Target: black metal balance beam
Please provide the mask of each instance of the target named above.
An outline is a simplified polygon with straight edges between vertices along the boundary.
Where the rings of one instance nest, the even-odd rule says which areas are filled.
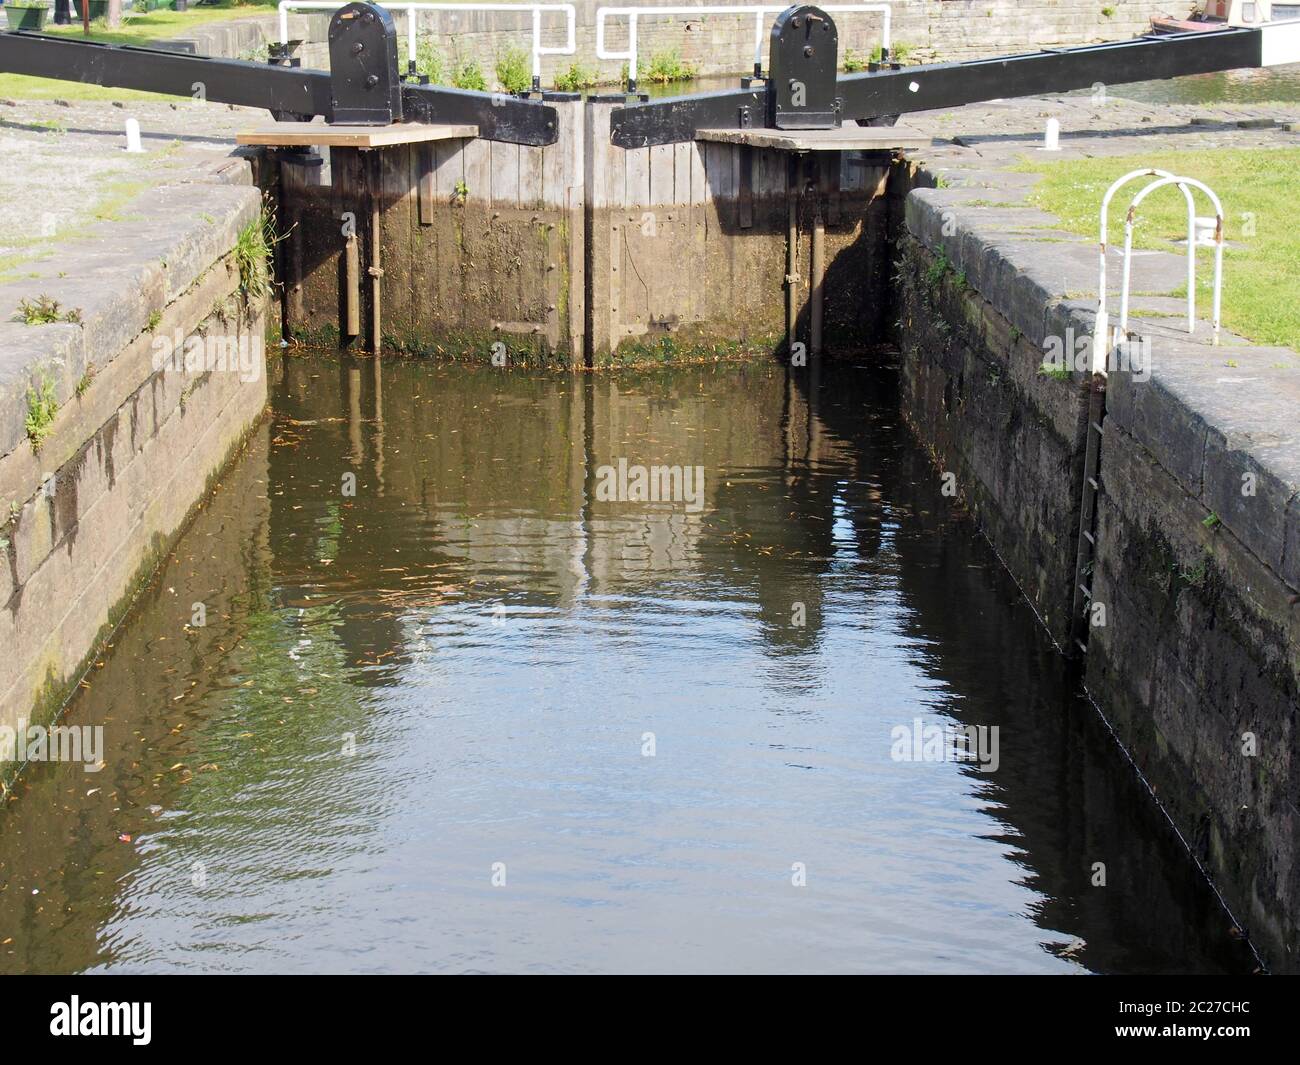
[[[330,72],[232,59],[205,57],[159,49],[73,40],[57,36],[19,32],[0,34],[0,72],[165,94],[269,110],[277,118],[306,120],[318,115],[334,122],[339,91]],[[425,123],[471,124],[478,127],[480,138],[537,146],[553,144],[559,135],[557,109],[538,101],[511,96],[400,82],[400,107],[374,113],[386,116],[364,124],[388,125],[394,118]],[[373,94],[378,98],[400,80],[395,64],[381,72]]]
[[[1016,97],[1031,96],[1090,87],[1097,83],[1120,84],[1232,69],[1259,67],[1275,60],[1265,54],[1263,30],[1235,29],[1139,39],[956,63],[931,64],[848,75],[838,78],[834,89],[839,108],[838,120],[868,122],[906,113]],[[770,109],[769,94],[787,91],[785,79],[772,77],[765,88],[733,90],[629,104],[611,116],[611,142],[628,149],[691,140],[700,128],[736,129],[771,124],[784,129],[781,118],[770,124],[763,119]],[[825,60],[809,66],[809,78],[818,78]],[[774,50],[780,24],[794,9],[783,14],[773,32]]]
[[[0,34],[0,72],[166,94],[307,115],[329,115],[331,110],[330,75],[326,72],[229,59],[217,59],[159,49],[76,40],[26,32]]]
[[[1064,92],[1104,84],[1123,84],[1262,65],[1260,31],[1245,29],[1145,38],[964,62],[921,66],[844,76],[838,83],[845,116],[867,118],[957,106],[984,101]]]

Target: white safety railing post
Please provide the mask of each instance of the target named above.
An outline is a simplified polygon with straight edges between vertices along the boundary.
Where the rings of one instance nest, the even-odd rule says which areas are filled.
[[[1109,326],[1107,280],[1107,267],[1109,208],[1111,201],[1120,188],[1139,177],[1148,176],[1167,178],[1175,177],[1171,173],[1155,168],[1147,168],[1132,171],[1115,180],[1104,195],[1101,205],[1099,223],[1099,262],[1098,309],[1093,340],[1092,372],[1104,374],[1107,356],[1117,341],[1117,337],[1112,335]],[[1189,247],[1188,276],[1189,291],[1194,285],[1194,253]],[[1193,207],[1192,195],[1185,184],[1180,184],[1190,211]]]
[[[540,90],[542,56],[548,55],[572,55],[576,53],[576,6],[571,3],[479,3],[393,2],[380,5],[394,12],[407,13],[408,75],[416,73],[417,25],[417,12],[455,12],[532,13],[532,89]],[[278,5],[280,40],[283,45],[288,43],[288,11],[335,11],[345,5],[337,0],[282,0]],[[560,12],[566,17],[566,41],[565,46],[550,48],[542,45],[542,16],[548,12]]]
[[[629,56],[628,79],[628,92],[636,92],[636,83],[638,62],[637,53],[637,13],[632,13],[629,18]]]
[[[1132,239],[1137,208],[1148,195],[1160,188],[1172,184],[1180,186],[1184,191],[1188,212],[1188,334],[1195,334],[1195,209],[1192,189],[1201,190],[1210,201],[1215,212],[1213,299],[1212,314],[1212,344],[1218,345],[1220,338],[1223,244],[1224,246],[1224,215],[1220,199],[1207,185],[1196,179],[1166,174],[1147,184],[1133,198],[1126,214],[1124,255],[1119,323],[1117,329],[1117,340],[1127,340],[1131,274]]]
[[[541,9],[534,8],[532,12],[533,40],[532,69],[532,89],[540,92],[541,66],[541,58],[539,50],[541,45]]]

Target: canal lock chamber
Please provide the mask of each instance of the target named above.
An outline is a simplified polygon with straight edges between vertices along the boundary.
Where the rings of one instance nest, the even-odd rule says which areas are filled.
[[[941,212],[910,194],[940,184],[932,172],[899,153],[866,150],[792,151],[723,138],[625,150],[609,143],[609,116],[622,99],[559,97],[560,138],[543,148],[463,138],[369,150],[330,149],[328,164],[314,153],[272,151],[280,219],[284,335],[310,345],[516,367],[574,370],[752,359],[798,368],[810,358],[866,360],[898,367],[901,413],[1007,569],[1062,653],[1061,668],[1079,677],[1243,929],[1248,926],[1271,963],[1285,967],[1295,935],[1296,866],[1287,792],[1294,742],[1285,728],[1296,703],[1294,620],[1287,620],[1285,579],[1266,570],[1258,580],[1280,605],[1241,602],[1235,634],[1208,650],[1231,675],[1254,671],[1250,696],[1219,689],[1204,664],[1166,661],[1167,677],[1154,680],[1143,634],[1175,610],[1183,589],[1129,601],[1123,618],[1093,641],[1091,661],[1080,649],[1078,544],[1097,526],[1153,528],[1137,497],[1097,502],[1098,517],[1083,530],[1089,428],[1097,414],[1095,392],[1081,374],[1065,382],[1041,378],[1042,338],[1074,312],[1048,293],[1016,290],[1017,263],[1006,264],[1001,278],[960,268],[966,231],[941,232]],[[1146,533],[1150,543],[1088,561],[1118,603],[1125,587],[1196,569],[1203,546]],[[1224,740],[1216,707],[1226,700],[1262,715],[1279,755],[1240,772],[1210,777],[1191,751]],[[1198,586],[1182,597],[1182,634],[1193,648],[1204,642],[1218,603],[1187,607],[1206,590]],[[1156,458],[1148,471],[1169,506],[1195,516],[1200,503]],[[1176,727],[1159,707],[1175,706],[1189,688],[1200,692]]]

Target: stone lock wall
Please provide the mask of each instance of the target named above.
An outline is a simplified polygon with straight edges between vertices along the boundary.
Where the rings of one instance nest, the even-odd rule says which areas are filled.
[[[1143,321],[1151,347],[1149,374],[1109,374],[1101,450],[1086,652],[1079,661],[1084,686],[1270,967],[1294,972],[1300,951],[1300,924],[1293,901],[1300,896],[1297,711],[1300,697],[1300,471],[1293,419],[1300,406],[1300,366],[1289,351],[1240,343],[1213,347]],[[985,208],[988,184],[998,183],[1005,199],[1019,195],[1009,187],[1032,175],[972,171],[941,190],[923,169],[909,198],[899,268],[902,411],[1003,561],[1061,648],[1070,650],[1091,381],[1085,372],[1042,373],[1048,337],[1092,337],[1096,303],[1067,295],[1096,283],[1095,244],[1045,235],[1042,213],[1020,207]],[[1184,267],[1180,256],[1149,252],[1142,262],[1146,283],[1177,285]]]
[[[0,679],[0,725],[49,724],[118,623],[145,577],[153,571],[228,458],[262,414],[266,394],[264,297],[246,295],[233,249],[244,230],[261,222],[261,200],[243,160],[233,160],[213,183],[162,185],[134,201],[139,220],[119,223],[111,239],[90,235],[58,276],[32,276],[0,285],[0,305],[8,310],[39,293],[78,313],[73,321],[36,325],[9,320],[0,325],[0,537],[0,645],[5,653]],[[166,353],[211,338],[227,355],[223,368],[214,368],[216,360],[175,361]],[[51,396],[58,408],[38,439],[29,436],[33,395]],[[22,767],[2,761],[0,785]]]

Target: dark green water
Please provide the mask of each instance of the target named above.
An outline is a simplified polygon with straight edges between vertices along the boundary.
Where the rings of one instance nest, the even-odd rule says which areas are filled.
[[[32,766],[0,820],[0,971],[709,971],[1036,972],[1235,971],[1249,965],[1213,900],[1086,705],[1063,683],[1061,664],[991,552],[979,541],[898,419],[890,375],[844,368],[814,384],[771,366],[575,377],[308,357],[285,360],[273,382],[273,412],[181,541],[69,709],[69,723],[104,725],[106,768],[92,776],[72,764]],[[600,501],[598,467],[620,460],[703,467],[703,505]],[[916,721],[998,727],[998,765],[895,760],[892,733]]]
[[[1117,97],[1153,103],[1197,104],[1279,102],[1300,102],[1300,64],[1260,69],[1230,71],[1114,86],[1109,90]]]

